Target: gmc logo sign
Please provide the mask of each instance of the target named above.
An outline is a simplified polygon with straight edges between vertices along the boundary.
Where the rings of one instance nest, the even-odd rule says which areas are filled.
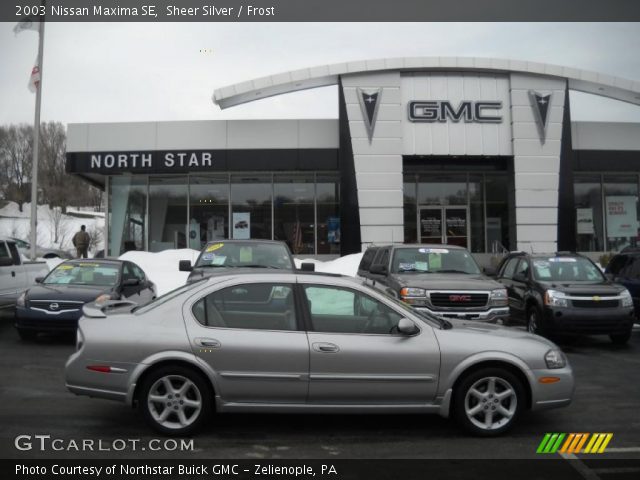
[[[413,101],[409,103],[409,120],[413,122],[445,122],[449,120],[456,122],[464,121],[466,123],[502,123],[502,117],[494,114],[502,108],[502,101],[462,101],[456,109],[449,101],[439,100],[437,101]]]
[[[449,301],[454,302],[470,302],[471,300],[471,296],[469,295],[449,295]]]

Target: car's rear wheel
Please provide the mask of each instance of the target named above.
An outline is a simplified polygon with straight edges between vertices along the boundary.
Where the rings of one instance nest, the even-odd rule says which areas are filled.
[[[529,333],[536,334],[541,336],[545,336],[546,332],[542,323],[542,315],[539,308],[535,305],[531,305],[527,311],[527,330]]]
[[[18,333],[20,337],[23,341],[31,341],[36,339],[37,337],[37,331],[30,330],[18,329]]]
[[[470,432],[479,436],[495,436],[503,433],[513,426],[525,405],[525,399],[524,388],[520,380],[508,370],[500,368],[484,368],[470,374],[464,378],[454,392],[454,414],[461,425]]]
[[[178,366],[166,366],[156,370],[146,377],[143,382],[138,404],[143,416],[149,425],[157,431],[164,434],[182,436],[191,434],[200,429],[212,412],[212,398],[209,386],[203,376],[186,367]]]
[[[632,329],[627,330],[629,331],[623,333],[617,334],[612,334],[611,333],[610,338],[613,343],[617,345],[622,345],[626,344],[630,340],[632,333]]]

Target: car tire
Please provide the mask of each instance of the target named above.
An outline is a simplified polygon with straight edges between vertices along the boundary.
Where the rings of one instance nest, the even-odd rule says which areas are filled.
[[[515,375],[504,368],[484,368],[471,373],[464,377],[454,391],[454,416],[463,428],[476,436],[487,437],[500,435],[510,429],[516,422],[525,406],[526,401],[524,388],[521,380]]]
[[[26,341],[32,341],[36,339],[37,337],[38,332],[36,331],[30,330],[18,329],[18,333],[21,340]]]
[[[146,422],[154,429],[162,434],[176,436],[184,436],[192,434],[202,427],[212,413],[212,404],[213,398],[208,381],[202,375],[187,367],[177,365],[161,367],[151,372],[143,381],[138,399],[138,406]]]
[[[623,333],[617,334],[613,334],[609,335],[610,338],[612,342],[613,343],[617,345],[623,345],[627,344],[631,337],[632,333],[632,329],[627,330],[629,331]]]
[[[527,309],[526,325],[528,333],[536,334],[542,336],[546,336],[546,331],[542,323],[543,322],[541,310],[537,306],[533,305]]]

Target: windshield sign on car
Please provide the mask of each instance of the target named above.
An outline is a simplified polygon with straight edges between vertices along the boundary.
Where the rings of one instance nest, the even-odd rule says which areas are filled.
[[[440,248],[424,248],[400,248],[395,251],[392,267],[392,272],[397,273],[415,272],[422,273],[452,273],[475,274],[480,273],[477,265],[469,253],[464,250],[455,250]]]
[[[287,269],[292,268],[290,257],[286,249],[283,245],[273,244],[263,244],[246,242],[219,242],[206,247],[196,263],[196,267],[252,267],[275,268],[283,268]]]
[[[603,277],[597,267],[586,258],[568,257],[550,257],[548,258],[532,260],[535,279],[542,281],[575,282],[588,281],[602,281]]]

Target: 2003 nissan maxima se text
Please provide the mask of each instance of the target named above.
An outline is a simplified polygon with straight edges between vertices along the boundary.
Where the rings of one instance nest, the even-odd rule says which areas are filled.
[[[163,434],[188,435],[200,427],[213,412],[432,413],[454,417],[473,434],[485,436],[497,435],[509,429],[526,409],[538,410],[569,405],[575,388],[572,371],[563,353],[553,343],[539,336],[498,326],[460,320],[442,320],[418,312],[353,278],[316,274],[237,271],[216,276],[181,287],[142,307],[108,302],[100,308],[89,304],[79,324],[77,349],[66,364],[67,389],[77,394],[119,400],[138,407],[148,424]]]

